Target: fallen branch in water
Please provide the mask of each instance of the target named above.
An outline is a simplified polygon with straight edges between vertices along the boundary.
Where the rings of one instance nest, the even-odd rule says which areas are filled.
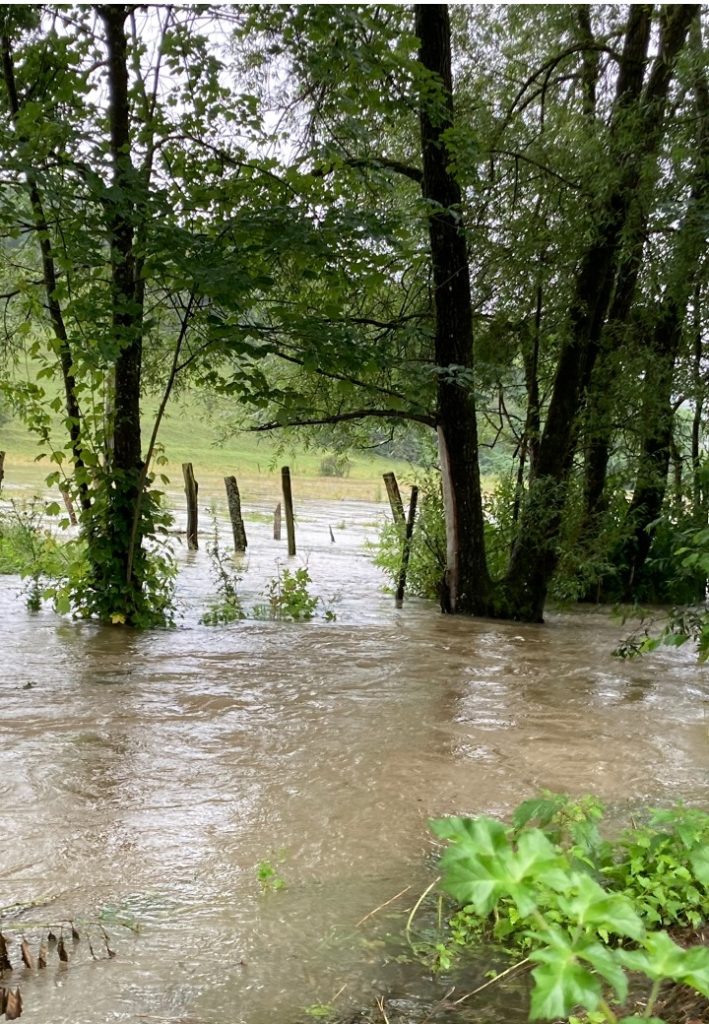
[[[410,934],[414,918],[420,907],[426,897],[440,880],[440,876],[437,876],[431,883],[422,893],[412,909],[407,920],[405,931],[408,944],[413,950],[413,945],[411,941]]]
[[[507,969],[479,986],[477,988],[454,1001],[452,1005],[457,1005],[478,994],[489,987],[495,984],[519,969],[527,965],[531,962],[529,958],[525,959],[511,966]]]
[[[376,1002],[382,1016],[384,1024],[390,1024],[390,1023],[384,1008],[384,997],[377,997]]]
[[[354,927],[358,927],[370,918],[410,890],[412,886],[408,885],[397,894],[375,908],[359,920]]]

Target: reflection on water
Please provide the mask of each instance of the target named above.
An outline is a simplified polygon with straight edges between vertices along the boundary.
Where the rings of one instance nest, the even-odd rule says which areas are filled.
[[[503,813],[541,787],[598,793],[621,814],[639,802],[705,801],[707,776],[707,670],[696,665],[690,652],[658,652],[642,662],[622,662],[610,657],[623,629],[597,612],[552,616],[545,626],[458,621],[415,601],[396,612],[361,545],[375,509],[344,503],[335,510],[314,506],[302,515],[298,536],[317,593],[338,596],[336,623],[283,624],[247,621],[216,629],[198,625],[210,591],[207,555],[181,553],[180,597],[185,617],[179,630],[142,635],[59,621],[50,613],[26,614],[13,579],[0,581],[3,635],[0,904],[48,900],[46,915],[94,918],[103,909],[139,924],[141,932],[113,931],[118,957],[92,964],[79,949],[75,965],[23,980],[27,1021],[86,1022],[160,1020],[261,1024],[302,1019],[305,1006],[338,996],[338,1006],[369,1004],[383,990],[414,998],[412,971],[383,961],[380,949],[366,944],[386,922],[386,915],[359,929],[355,922],[408,884],[417,895],[432,877],[426,818],[451,811]],[[281,550],[271,539],[267,523],[249,528],[250,553],[242,585],[245,604],[256,602]],[[257,878],[258,864],[268,860],[288,882],[284,892],[262,893]],[[340,525],[331,544],[327,524]]]

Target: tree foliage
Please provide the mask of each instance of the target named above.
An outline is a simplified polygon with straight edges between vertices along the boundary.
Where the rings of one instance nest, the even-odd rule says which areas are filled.
[[[150,619],[149,539],[161,528],[154,485],[160,420],[175,389],[197,386],[232,396],[235,428],[295,430],[331,451],[426,431],[438,439],[448,548],[441,586],[446,610],[540,620],[548,593],[631,599],[662,587],[659,546],[662,533],[707,521],[702,471],[704,427],[708,97],[702,8],[697,5],[384,7],[355,5],[7,7],[1,27],[5,117],[0,131],[5,345],[4,390],[38,435],[79,498],[98,599],[85,602],[85,613],[137,622]],[[506,471],[497,506],[506,539],[485,550],[494,521],[480,479],[486,444],[494,446]],[[159,394],[157,422],[147,438],[140,435],[140,402],[147,389]]]

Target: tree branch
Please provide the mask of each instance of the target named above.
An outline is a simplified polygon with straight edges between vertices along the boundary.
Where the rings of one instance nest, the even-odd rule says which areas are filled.
[[[286,422],[271,421],[248,428],[250,432],[265,432],[278,429],[333,424],[365,418],[375,418],[393,420],[400,420],[418,422],[435,429],[436,425],[436,419],[433,415],[419,414],[409,411],[385,409],[361,409],[347,412],[338,413],[320,417],[293,420]]]
[[[349,158],[343,161],[345,166],[373,170],[390,170],[421,184],[423,177],[423,172],[415,167],[396,160],[385,158]],[[324,177],[334,172],[336,168],[335,164],[330,166],[315,169],[310,173],[315,177]]]

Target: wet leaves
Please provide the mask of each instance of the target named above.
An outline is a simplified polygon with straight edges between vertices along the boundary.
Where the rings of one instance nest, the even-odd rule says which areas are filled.
[[[24,966],[31,970],[34,968],[34,958],[32,954],[27,940],[23,937],[21,941],[21,956]]]
[[[80,943],[84,940],[92,960],[111,959],[117,955],[111,947],[109,935],[105,928],[96,922],[87,924],[81,932],[70,918],[54,925],[44,925],[41,932],[37,934],[39,927],[23,926],[30,938],[22,934],[23,925],[3,921],[4,933],[0,932],[0,981],[4,975],[23,968],[27,971],[44,970],[52,963],[62,969],[66,969],[70,961],[70,951],[74,956]],[[21,1016],[23,1008],[22,996],[19,987],[11,987],[0,985],[0,1019],[15,1020]],[[97,931],[104,948],[103,955],[96,956],[90,935],[93,926],[95,943]],[[16,940],[11,936],[12,932],[20,932]]]
[[[27,970],[46,969],[52,960],[52,955],[56,954],[59,965],[68,965],[81,941],[85,942],[91,959],[95,961],[103,958],[111,959],[116,956],[115,950],[111,947],[109,934],[100,923],[93,926],[98,932],[100,943],[104,948],[102,953],[98,946],[98,956],[95,950],[96,936],[92,945],[90,934],[91,924],[80,932],[74,922],[70,920],[55,926],[44,926],[48,929],[34,940],[31,935],[29,941],[24,935],[17,944],[11,957],[13,939],[7,935],[8,931],[16,930],[10,924],[6,925],[6,935],[0,933],[0,980],[3,975],[24,966]]]
[[[16,1020],[22,1015],[22,996],[19,988],[15,989],[0,988],[0,1016],[4,1014],[7,1020]]]

